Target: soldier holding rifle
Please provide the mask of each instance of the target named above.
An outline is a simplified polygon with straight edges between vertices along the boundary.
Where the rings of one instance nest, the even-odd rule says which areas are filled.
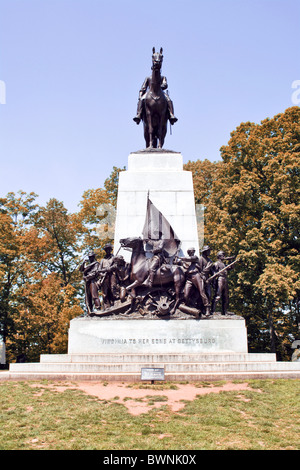
[[[101,259],[100,263],[99,268],[101,274],[100,283],[100,290],[102,291],[104,304],[104,309],[108,308],[114,304],[114,293],[116,289],[116,275],[112,272],[111,268],[114,261],[114,257],[112,252],[113,248],[111,244],[107,243],[103,248],[105,252],[105,256]]]
[[[95,254],[93,251],[88,254],[88,259],[83,262],[79,268],[79,270],[83,273],[83,277],[85,284],[85,301],[88,313],[89,314],[93,313],[94,307],[97,311],[101,309],[101,303],[98,292],[99,288],[99,284],[98,283],[100,274],[99,269],[101,264],[95,259]]]
[[[177,258],[175,261],[176,264],[182,265],[185,271],[186,279],[186,283],[184,289],[184,298],[186,303],[189,304],[191,299],[192,287],[195,286],[199,293],[202,301],[203,306],[205,310],[205,314],[207,317],[210,313],[209,305],[210,305],[208,296],[205,288],[205,284],[206,276],[209,271],[211,266],[211,262],[208,258],[203,256],[199,259],[195,254],[195,248],[192,247],[187,250],[187,257]],[[203,251],[209,251],[209,247],[203,247],[206,249]]]
[[[234,256],[226,258],[224,251],[219,251],[217,255],[218,260],[213,264],[212,269],[214,275],[207,279],[207,283],[211,282],[215,279],[215,289],[214,297],[212,302],[211,311],[212,314],[215,314],[216,305],[221,299],[222,305],[222,315],[226,315],[228,310],[229,302],[229,293],[227,275],[228,277],[228,271],[231,270],[238,260],[234,261],[227,266],[224,261],[231,260],[235,258]]]
[[[79,269],[83,273],[83,277],[85,284],[85,300],[88,313],[91,314],[95,308],[95,310],[101,310],[101,302],[99,296],[99,290],[101,290],[103,295],[104,305],[105,308],[109,308],[113,302],[114,274],[111,273],[111,265],[113,264],[112,245],[107,243],[104,247],[105,255],[103,259],[99,262],[96,260],[94,252],[90,252],[88,256],[88,260],[85,260],[81,265]]]

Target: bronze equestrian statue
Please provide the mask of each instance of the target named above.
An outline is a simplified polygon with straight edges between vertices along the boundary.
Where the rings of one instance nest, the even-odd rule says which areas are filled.
[[[168,94],[163,91],[168,88],[166,77],[161,76],[161,70],[163,58],[162,51],[164,50],[161,47],[160,52],[155,52],[155,48],[153,46],[152,65],[152,76],[146,78],[140,90],[137,114],[133,119],[138,125],[142,119],[143,120],[144,128],[144,136],[147,148],[162,148],[163,146],[167,130],[167,125],[168,119],[172,126],[177,120],[174,114],[174,109],[173,104]]]

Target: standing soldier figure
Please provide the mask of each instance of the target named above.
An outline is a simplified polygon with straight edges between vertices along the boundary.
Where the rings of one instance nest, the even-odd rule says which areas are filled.
[[[83,262],[79,268],[79,269],[83,274],[85,285],[85,301],[88,312],[90,315],[94,309],[99,310],[101,309],[101,303],[98,292],[99,288],[99,284],[100,270],[99,272],[100,263],[96,260],[94,251],[88,254],[88,259]]]
[[[222,315],[226,315],[228,310],[229,302],[229,293],[227,275],[228,277],[228,271],[234,266],[228,266],[223,262],[228,259],[233,259],[234,257],[225,258],[225,255],[223,251],[218,251],[217,256],[218,260],[213,264],[213,269],[214,275],[219,273],[221,271],[220,275],[216,276],[218,278],[215,282],[215,292],[213,300],[211,309],[211,313],[214,315],[217,303],[221,300],[222,302]]]
[[[201,291],[204,292],[204,296],[201,294],[202,299],[205,299],[205,305],[206,315],[211,315],[210,308],[209,308],[211,300],[211,287],[209,283],[207,285],[206,281],[211,273],[212,273],[212,269],[213,265],[212,261],[209,257],[210,253],[210,247],[206,244],[201,251],[202,253],[199,259],[199,263],[201,276]]]
[[[187,251],[188,256],[180,259],[176,264],[182,264],[185,270],[186,278],[186,283],[184,289],[184,298],[187,305],[190,301],[190,296],[193,285],[196,287],[200,295],[205,311],[205,315],[210,315],[210,308],[209,310],[210,303],[205,291],[205,272],[206,264],[200,259],[195,254],[195,248],[189,248]]]
[[[111,244],[107,243],[103,248],[105,252],[105,256],[101,260],[99,264],[99,271],[101,272],[102,276],[99,282],[100,284],[100,289],[103,295],[104,309],[109,308],[114,302],[114,293],[116,281],[115,273],[111,272],[111,267],[114,261],[114,257],[112,253],[113,248]]]

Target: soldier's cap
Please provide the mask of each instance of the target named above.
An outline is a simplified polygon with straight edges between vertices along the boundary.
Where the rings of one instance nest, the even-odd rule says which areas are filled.
[[[205,252],[210,250],[210,247],[207,245],[203,247],[201,251],[201,252]]]
[[[111,243],[106,243],[108,244],[105,244],[103,248],[105,249],[103,250],[109,249],[113,249],[113,247]]]
[[[186,252],[195,251],[195,248],[193,247],[191,247],[186,250],[188,251]]]
[[[217,257],[219,257],[223,255],[225,255],[224,251],[220,251],[217,253]]]

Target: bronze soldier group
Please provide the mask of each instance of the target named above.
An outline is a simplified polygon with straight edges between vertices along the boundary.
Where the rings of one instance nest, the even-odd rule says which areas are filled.
[[[187,256],[181,257],[176,256],[171,263],[181,266],[185,274],[185,281],[183,285],[182,300],[186,306],[197,306],[206,317],[216,314],[216,306],[220,303],[223,316],[228,313],[229,298],[227,272],[232,269],[237,260],[233,261],[228,265],[226,261],[232,261],[235,257],[225,257],[224,251],[219,251],[217,255],[217,261],[213,262],[210,258],[210,246],[203,246],[200,257],[195,255],[195,248],[188,248]],[[127,287],[130,283],[133,266],[125,261],[122,256],[113,256],[111,243],[104,246],[105,255],[100,262],[96,261],[94,252],[90,253],[80,267],[85,283],[85,297],[88,314],[92,314],[110,309],[119,301],[124,302],[128,295]],[[152,243],[152,257],[149,261],[149,274],[145,281],[139,287],[153,289],[153,280],[158,270],[165,268],[170,261],[165,256],[162,240],[154,241],[146,241]],[[160,295],[164,296],[164,289]]]
[[[195,249],[191,248],[187,250],[188,257],[182,258],[175,262],[180,263],[185,267],[186,277],[186,283],[184,289],[184,301],[188,306],[194,299],[195,295],[192,291],[193,285],[199,294],[203,308],[205,316],[215,315],[216,311],[216,307],[221,299],[222,316],[228,314],[229,298],[228,282],[227,278],[228,272],[238,260],[234,261],[228,266],[223,261],[232,260],[236,257],[225,257],[224,251],[219,251],[217,255],[217,260],[214,264],[209,258],[211,249],[208,245],[203,247],[200,258],[195,255]],[[212,284],[213,286],[214,295],[212,295]]]
[[[129,280],[130,270],[129,264],[127,264],[122,256],[113,256],[112,252],[113,248],[111,244],[106,244],[104,247],[105,255],[100,262],[96,261],[94,252],[89,253],[88,259],[83,262],[79,268],[82,273],[85,284],[85,301],[88,314],[112,307],[117,299],[124,300],[126,293],[125,284]],[[101,291],[101,296],[98,295]]]

